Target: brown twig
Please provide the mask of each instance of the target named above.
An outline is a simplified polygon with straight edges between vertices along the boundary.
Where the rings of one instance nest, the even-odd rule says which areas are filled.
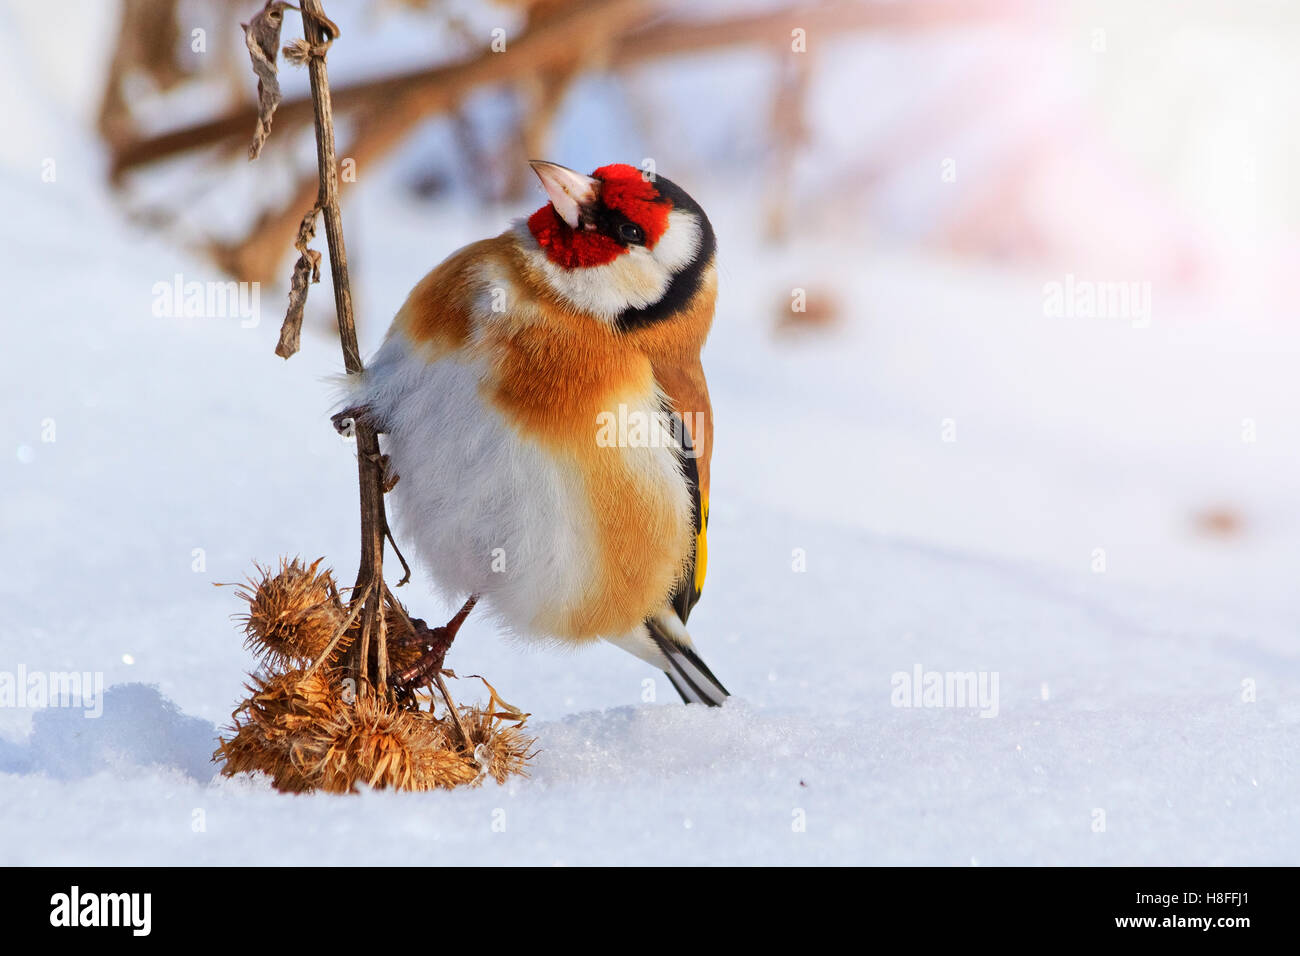
[[[305,671],[304,676],[310,676],[327,660],[339,641],[354,622],[369,593],[369,586],[366,594],[362,595],[361,600],[354,603],[353,607],[346,618],[339,625],[324,649],[310,667]]]
[[[449,713],[452,718],[469,753],[474,754],[474,745],[460,713],[452,698],[441,671],[434,673],[434,681],[447,704]]]
[[[354,376],[364,371],[357,339],[339,197],[339,182],[331,97],[326,65],[328,47],[339,35],[339,30],[323,12],[321,0],[302,0],[301,9],[304,32],[308,46],[304,55],[309,72],[318,164],[318,188],[316,204],[325,225],[340,340],[346,373]],[[361,527],[361,556],[352,601],[361,603],[361,635],[350,652],[352,665],[359,678],[358,687],[369,684],[369,652],[372,636],[377,644],[379,694],[388,695],[387,674],[387,646],[384,609],[383,556],[387,523],[384,508],[378,437],[373,424],[361,420],[355,424],[360,495]]]
[[[403,575],[395,586],[401,587],[408,583],[411,577],[411,570],[392,533],[391,528],[386,521],[385,526],[385,535],[389,544],[397,557],[403,569]]]

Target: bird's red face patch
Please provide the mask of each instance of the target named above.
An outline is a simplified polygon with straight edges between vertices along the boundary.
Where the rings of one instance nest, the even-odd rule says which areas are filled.
[[[631,247],[610,233],[603,220],[625,220],[640,227],[644,236],[643,245],[652,249],[667,229],[671,203],[659,195],[652,182],[647,181],[637,168],[624,164],[613,164],[596,169],[591,176],[602,181],[597,201],[590,217],[584,214],[583,224],[576,230],[570,227],[548,202],[528,219],[528,227],[551,262],[565,268],[581,268],[610,264]]]
[[[528,221],[529,229],[551,262],[565,268],[593,267],[610,263],[627,250],[615,240],[598,232],[581,229],[575,230],[568,225],[549,202],[533,214]]]

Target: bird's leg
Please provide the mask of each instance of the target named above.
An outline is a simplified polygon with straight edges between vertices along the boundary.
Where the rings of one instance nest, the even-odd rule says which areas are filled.
[[[426,648],[419,660],[391,677],[390,682],[400,698],[410,698],[416,688],[428,683],[441,674],[446,655],[459,630],[478,600],[478,595],[472,595],[465,604],[446,625],[431,629],[420,619],[411,619],[415,639]]]

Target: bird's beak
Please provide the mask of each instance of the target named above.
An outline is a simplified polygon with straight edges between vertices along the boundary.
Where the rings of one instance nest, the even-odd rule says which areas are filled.
[[[595,201],[600,181],[555,163],[544,161],[531,160],[530,164],[546,191],[553,207],[571,228],[577,229],[581,221],[581,208]]]

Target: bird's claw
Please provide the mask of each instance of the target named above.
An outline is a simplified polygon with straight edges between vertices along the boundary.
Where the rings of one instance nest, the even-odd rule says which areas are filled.
[[[369,418],[370,410],[369,406],[361,405],[347,408],[330,417],[335,429],[339,434],[349,438],[354,437],[356,425],[361,424],[374,427],[374,422]]]
[[[380,454],[375,456],[371,456],[370,460],[378,463],[380,467],[381,483],[383,494],[389,493],[398,482],[401,477],[391,470],[391,458],[386,454]]]
[[[472,595],[447,624],[436,628],[429,628],[422,619],[410,619],[412,631],[400,640],[421,646],[424,652],[415,663],[392,675],[390,685],[396,692],[399,700],[412,698],[416,688],[438,681],[446,672],[443,667],[446,655],[460,628],[478,601],[478,595]]]
[[[414,628],[413,632],[400,639],[404,643],[421,645],[424,653],[416,662],[391,676],[389,682],[399,700],[411,699],[417,689],[431,683],[437,674],[442,672],[447,652],[455,635],[448,627],[429,628],[423,619],[413,618],[411,622]]]

